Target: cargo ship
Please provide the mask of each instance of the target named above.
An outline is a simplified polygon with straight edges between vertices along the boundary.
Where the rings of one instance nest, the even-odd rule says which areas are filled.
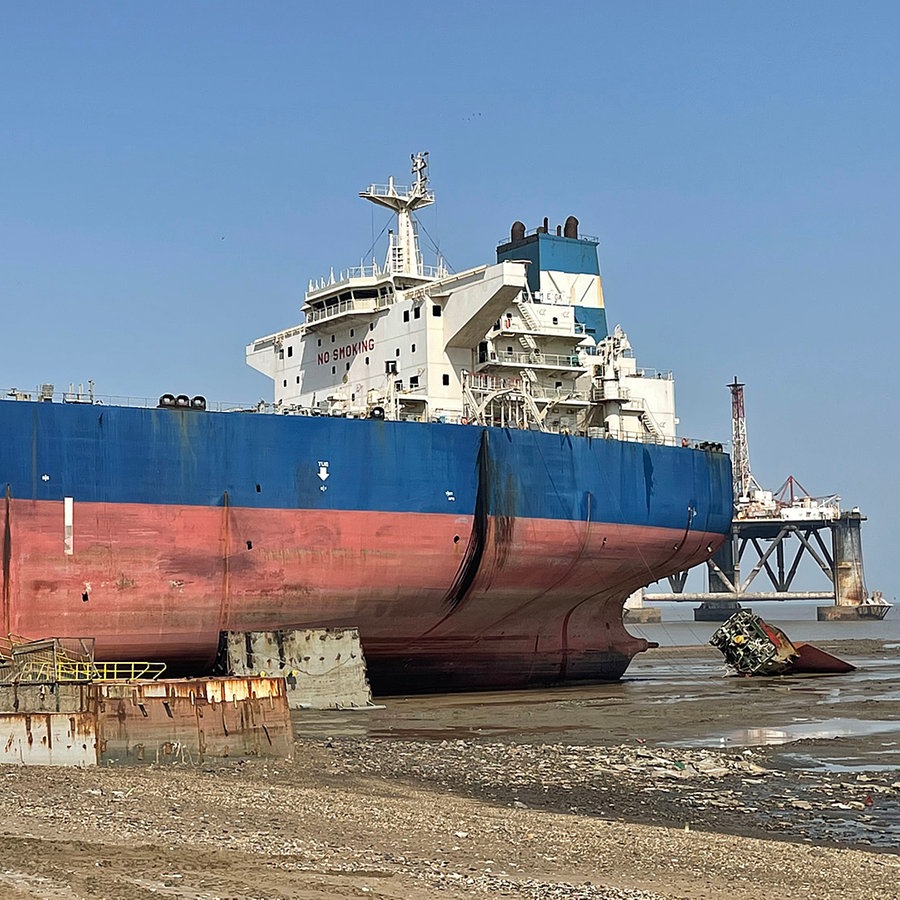
[[[638,368],[625,332],[607,327],[596,239],[581,234],[574,216],[553,231],[546,219],[534,230],[517,221],[497,248],[497,262],[454,273],[422,261],[416,211],[432,203],[425,153],[413,155],[411,186],[371,185],[359,196],[391,212],[386,257],[310,283],[297,324],[249,343],[246,362],[274,380],[274,399],[247,409],[216,409],[202,397],[169,392],[144,407],[101,402],[90,392],[12,391],[0,404],[0,483],[3,487],[1,631],[30,637],[83,636],[95,638],[97,658],[163,660],[175,670],[201,672],[213,666],[222,632],[352,626],[359,629],[374,689],[380,693],[501,688],[617,679],[647,642],[628,633],[622,623],[622,603],[633,590],[707,560],[731,529],[731,467],[721,445],[677,438],[672,374]]]

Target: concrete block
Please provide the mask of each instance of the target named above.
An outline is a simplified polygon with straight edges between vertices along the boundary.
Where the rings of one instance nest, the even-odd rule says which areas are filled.
[[[338,629],[307,629],[261,632],[228,632],[225,636],[225,663],[228,671],[236,675],[264,674],[283,677],[286,683],[290,708],[336,709],[363,708],[373,705],[362,646],[357,628]]]

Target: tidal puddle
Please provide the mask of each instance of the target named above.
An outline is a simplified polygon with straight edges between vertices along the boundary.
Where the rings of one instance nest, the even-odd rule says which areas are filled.
[[[802,722],[776,727],[759,727],[735,729],[715,735],[707,735],[697,738],[676,742],[681,746],[707,747],[738,746],[774,746],[801,740],[826,740],[843,737],[858,737],[900,731],[900,720],[865,720],[850,718],[832,718],[826,720]]]

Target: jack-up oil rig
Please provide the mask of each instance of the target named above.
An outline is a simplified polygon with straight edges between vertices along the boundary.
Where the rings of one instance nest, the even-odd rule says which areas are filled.
[[[740,602],[778,600],[824,600],[832,603],[817,609],[818,620],[832,620],[868,618],[883,619],[892,607],[877,590],[870,596],[866,590],[862,549],[861,524],[866,518],[857,507],[842,511],[838,494],[815,498],[791,475],[776,492],[765,490],[751,473],[744,403],[744,385],[735,377],[729,387],[732,399],[732,464],[734,491],[734,515],[730,537],[706,564],[708,591],[700,593],[684,592],[688,571],[669,577],[670,593],[643,593],[644,601],[700,602],[694,613],[695,621],[723,621],[742,608]],[[808,555],[827,578],[828,586],[822,590],[800,591],[791,589],[801,562]],[[830,542],[822,536],[830,531]]]

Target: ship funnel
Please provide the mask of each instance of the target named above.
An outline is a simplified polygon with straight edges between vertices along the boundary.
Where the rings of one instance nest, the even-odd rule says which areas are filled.
[[[511,231],[511,242],[517,242],[525,239],[525,231],[526,231],[524,223],[517,220],[512,224]]]
[[[564,229],[564,236],[567,238],[578,238],[578,227],[579,223],[577,218],[571,215],[566,218]]]

